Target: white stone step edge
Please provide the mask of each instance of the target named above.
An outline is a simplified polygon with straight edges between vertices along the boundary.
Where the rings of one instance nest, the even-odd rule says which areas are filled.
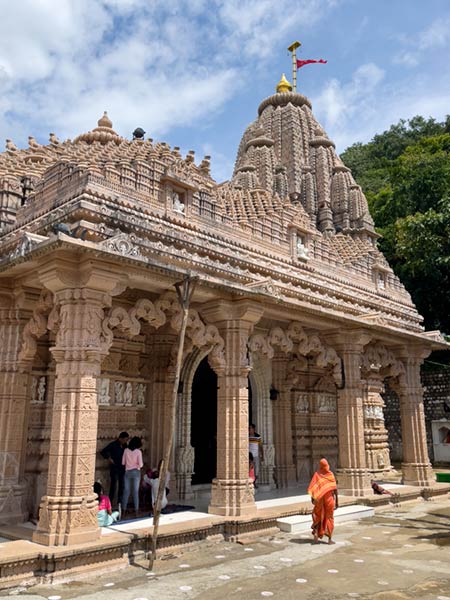
[[[334,519],[336,523],[370,517],[374,515],[374,509],[371,507],[363,505],[351,505],[338,508],[334,513]],[[308,531],[311,526],[312,519],[311,515],[296,515],[288,517],[277,519],[277,525],[281,531],[293,533],[296,532]]]

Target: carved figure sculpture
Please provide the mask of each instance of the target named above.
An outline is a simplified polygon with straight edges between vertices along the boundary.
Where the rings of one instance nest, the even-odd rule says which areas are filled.
[[[124,385],[122,381],[116,381],[114,386],[115,396],[115,404],[119,405],[123,405],[124,403]]]
[[[185,212],[185,204],[181,201],[180,194],[176,192],[173,192],[172,197],[173,204],[173,208],[176,212],[183,213]]]

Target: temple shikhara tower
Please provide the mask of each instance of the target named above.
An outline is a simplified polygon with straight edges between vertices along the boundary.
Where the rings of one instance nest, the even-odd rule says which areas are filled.
[[[379,250],[366,198],[313,114],[310,101],[292,88],[283,76],[274,94],[261,102],[255,119],[242,135],[232,179],[219,185],[210,175],[210,156],[197,161],[193,150],[183,157],[178,148],[150,139],[125,139],[117,134],[106,112],[93,130],[63,142],[52,133],[46,146],[29,137],[29,148],[19,150],[10,139],[0,157],[0,523],[17,523],[33,516],[39,520],[32,539],[45,545],[62,545],[98,539],[97,502],[91,486],[97,478],[108,488],[108,468],[97,452],[124,430],[144,437],[144,462],[151,467],[159,463],[168,434],[169,410],[181,316],[173,285],[189,273],[199,277],[191,304],[178,398],[171,492],[181,500],[194,499],[198,489],[211,485],[210,513],[233,517],[256,515],[254,488],[248,477],[248,424],[253,421],[262,437],[265,457],[259,481],[264,488],[298,486],[307,482],[319,459],[325,455],[337,474],[340,492],[357,497],[371,494],[370,479],[392,473],[382,394],[387,381],[400,400],[404,483],[427,489],[434,480],[427,452],[420,372],[421,361],[435,348],[445,347],[437,332],[425,332],[411,298]]]

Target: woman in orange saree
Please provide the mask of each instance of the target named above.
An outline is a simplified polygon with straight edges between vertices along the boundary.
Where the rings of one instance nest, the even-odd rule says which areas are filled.
[[[338,498],[336,481],[334,475],[331,471],[328,463],[326,459],[322,458],[319,463],[319,470],[315,472],[307,490],[311,497],[314,507],[312,515],[313,520],[312,529],[315,543],[325,535],[329,538],[329,544],[333,544],[332,537],[334,526],[334,509],[338,507]]]

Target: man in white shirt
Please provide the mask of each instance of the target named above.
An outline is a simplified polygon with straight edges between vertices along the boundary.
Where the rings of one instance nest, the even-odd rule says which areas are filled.
[[[157,475],[157,477],[150,480],[150,484],[152,491],[152,510],[156,501],[159,487],[159,475],[156,471],[153,476]],[[162,510],[167,507],[168,502],[166,494],[166,488],[164,488],[161,504],[161,510]]]

